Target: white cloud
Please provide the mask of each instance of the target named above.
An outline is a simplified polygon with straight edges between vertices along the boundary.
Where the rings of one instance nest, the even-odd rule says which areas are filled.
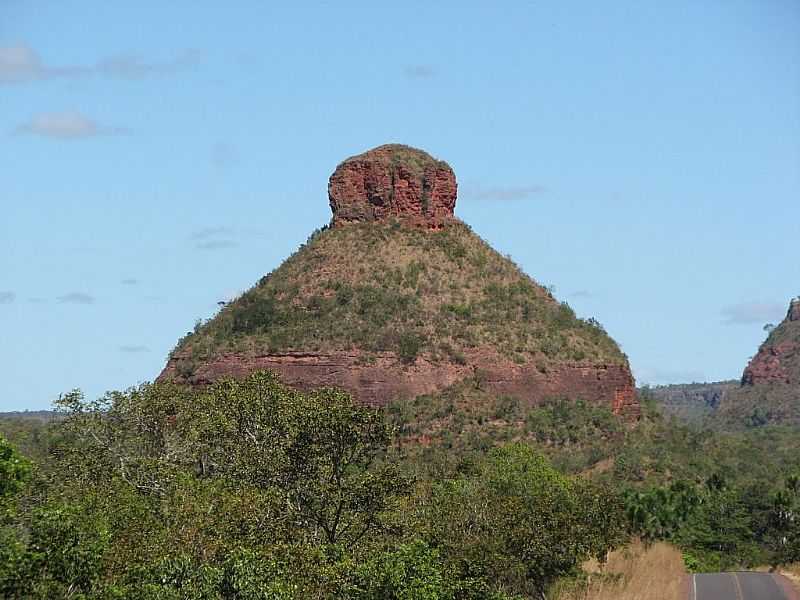
[[[16,84],[42,80],[60,78],[101,77],[127,79],[141,79],[152,76],[170,75],[192,67],[200,63],[202,59],[202,53],[197,50],[184,50],[171,59],[160,61],[147,61],[135,55],[122,55],[105,58],[92,65],[80,65],[50,66],[43,62],[37,52],[28,45],[20,44],[0,48],[0,84]]]
[[[121,128],[102,126],[91,119],[78,112],[53,112],[51,113],[43,113],[33,116],[29,121],[18,126],[14,132],[18,134],[29,134],[52,138],[73,140],[104,135],[117,135],[127,132]]]
[[[786,311],[785,305],[777,303],[767,302],[746,302],[722,308],[721,313],[723,317],[723,323],[728,325],[749,324],[764,324],[768,322],[782,320]]]
[[[45,78],[45,70],[39,57],[34,50],[25,45],[16,45],[18,46],[0,47],[0,83],[20,83]]]
[[[0,291],[0,304],[9,304],[14,302],[16,298],[16,294],[12,291]]]

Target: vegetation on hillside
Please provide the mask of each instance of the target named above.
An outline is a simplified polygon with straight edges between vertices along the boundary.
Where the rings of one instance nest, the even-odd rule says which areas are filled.
[[[42,446],[28,460],[4,440],[0,446],[0,598],[225,598],[482,599],[567,597],[577,590],[618,589],[613,568],[589,577],[580,566],[637,537],[649,545],[665,539],[681,549],[687,568],[702,571],[800,560],[800,486],[796,471],[800,456],[795,430],[766,428],[734,433],[698,431],[664,418],[646,401],[644,419],[637,425],[623,424],[603,408],[559,399],[538,407],[524,406],[509,398],[489,398],[476,379],[437,395],[378,411],[353,404],[348,395],[331,389],[304,394],[283,386],[271,375],[257,372],[244,381],[223,381],[202,390],[163,384],[145,385],[88,402],[77,392],[61,398],[61,418],[47,425],[28,421],[35,438],[19,425],[3,427],[13,440],[37,440]]]
[[[143,386],[88,402],[78,393],[66,394],[60,402],[65,418],[55,423],[47,462],[33,466],[5,442],[0,449],[0,491],[2,495],[0,598],[238,598],[467,599],[540,598],[558,578],[575,572],[583,560],[601,556],[624,540],[624,515],[619,498],[605,487],[560,473],[529,445],[505,445],[472,458],[470,467],[436,480],[415,473],[415,465],[390,451],[393,428],[376,410],[354,405],[349,396],[331,389],[304,394],[284,387],[270,374],[258,373],[241,382],[223,381],[201,391],[164,384]]]
[[[567,304],[556,302],[550,293],[519,270],[513,262],[494,251],[465,225],[457,222],[436,233],[395,225],[368,223],[321,230],[275,271],[259,280],[258,284],[222,309],[220,313],[181,340],[173,354],[182,358],[181,372],[191,374],[194,362],[221,352],[257,353],[298,350],[319,352],[360,350],[368,361],[372,353],[391,350],[410,363],[420,354],[433,361],[463,362],[466,350],[485,346],[520,362],[535,361],[544,368],[553,361],[599,361],[619,365],[627,360],[617,346],[596,321],[578,319]]]

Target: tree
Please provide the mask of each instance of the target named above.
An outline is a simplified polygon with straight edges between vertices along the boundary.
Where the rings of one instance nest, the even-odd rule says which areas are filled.
[[[166,384],[148,384],[120,393],[112,393],[97,402],[87,404],[79,394],[66,395],[60,404],[68,410],[64,426],[72,434],[62,460],[73,481],[96,486],[118,477],[142,494],[163,498],[188,476],[199,481],[219,481],[239,490],[244,486],[262,493],[262,500],[272,497],[271,521],[304,531],[311,539],[332,543],[355,543],[369,533],[384,528],[382,514],[410,489],[411,481],[391,465],[375,465],[375,459],[387,449],[393,432],[378,411],[354,404],[350,395],[330,388],[306,394],[283,386],[273,374],[259,371],[240,381],[224,380],[200,390]]]
[[[3,503],[10,500],[10,498],[17,494],[28,480],[31,474],[31,465],[29,461],[20,455],[2,435],[0,435],[0,510],[3,506]]]
[[[475,475],[436,484],[423,516],[431,543],[472,574],[500,580],[501,587],[523,594],[533,594],[544,599],[548,586],[558,577],[569,573],[583,560],[591,556],[602,556],[622,538],[622,513],[617,502],[610,502],[606,507],[610,514],[617,510],[617,515],[596,519],[606,493],[560,475],[543,457],[525,445],[514,444],[491,451]]]

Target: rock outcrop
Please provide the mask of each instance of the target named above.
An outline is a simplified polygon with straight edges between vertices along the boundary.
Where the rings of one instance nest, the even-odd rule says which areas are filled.
[[[517,364],[492,350],[484,348],[475,350],[467,355],[463,364],[434,362],[424,357],[419,359],[412,365],[405,365],[394,352],[382,352],[366,361],[362,352],[319,353],[303,352],[269,353],[261,355],[221,354],[202,364],[188,377],[182,377],[182,362],[188,358],[177,354],[170,358],[160,379],[204,385],[226,377],[241,378],[256,370],[269,370],[278,374],[286,384],[306,390],[330,386],[348,390],[363,403],[373,406],[382,406],[395,399],[434,394],[468,378],[475,378],[483,390],[497,395],[512,396],[529,405],[534,405],[548,398],[571,398],[608,406],[614,413],[629,419],[638,419],[640,412],[633,378],[627,365],[566,363],[543,372],[531,364]]]
[[[774,329],[745,369],[742,378],[742,385],[757,385],[775,383],[782,383],[800,386],[800,297],[791,301],[786,317],[783,322]]]
[[[340,164],[330,178],[328,191],[334,226],[355,222],[385,221],[394,218],[407,224],[434,229],[439,229],[454,218],[454,210],[457,193],[457,186],[454,173],[447,163],[435,159],[423,151],[397,144],[388,144],[347,159]]]
[[[625,355],[596,321],[577,318],[572,310],[489,246],[454,216],[457,188],[454,172],[448,165],[417,149],[389,144],[343,161],[331,176],[328,189],[333,216],[331,226],[312,237],[301,249],[246,293],[223,308],[218,315],[179,342],[159,379],[202,386],[223,377],[240,377],[260,368],[276,372],[289,385],[307,389],[323,386],[343,387],[361,402],[375,406],[441,392],[462,381],[470,381],[493,394],[514,397],[530,406],[550,398],[572,398],[602,405],[627,418],[636,419],[640,413],[633,378]]]

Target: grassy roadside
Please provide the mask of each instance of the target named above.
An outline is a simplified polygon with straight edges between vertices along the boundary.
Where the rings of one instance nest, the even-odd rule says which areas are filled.
[[[585,581],[577,581],[562,583],[552,596],[558,600],[685,600],[687,575],[680,551],[669,544],[659,543],[646,547],[639,541],[612,553],[602,570],[597,563],[588,563],[583,567],[587,575]]]

